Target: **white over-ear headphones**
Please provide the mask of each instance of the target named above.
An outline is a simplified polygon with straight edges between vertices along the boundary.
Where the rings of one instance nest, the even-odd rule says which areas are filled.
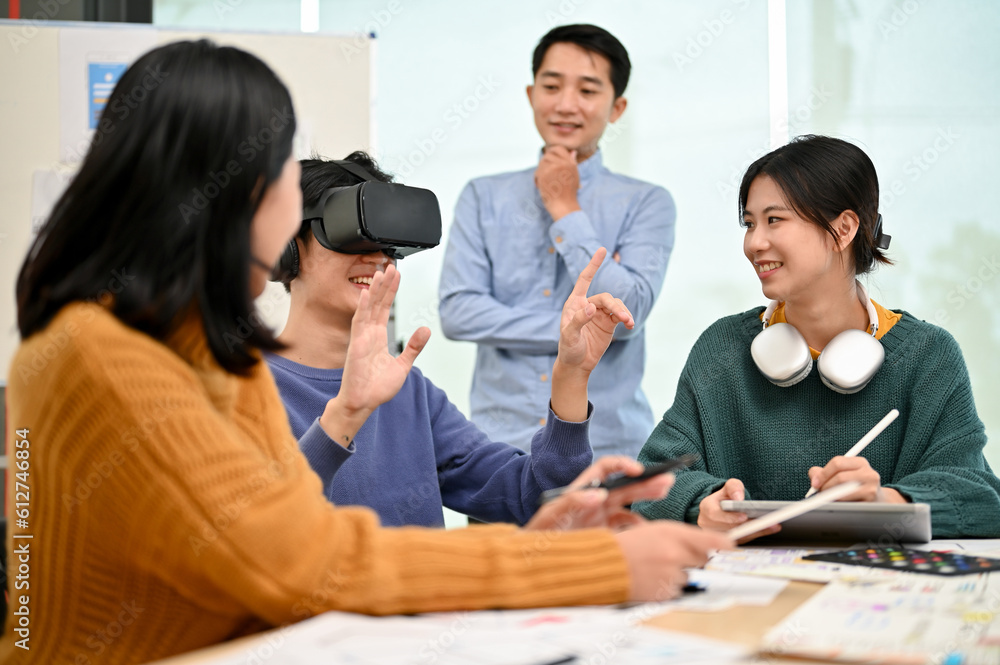
[[[817,362],[820,378],[827,387],[841,394],[852,394],[861,390],[867,385],[884,361],[884,349],[875,337],[878,327],[877,313],[863,285],[856,282],[858,297],[866,307],[870,321],[870,333],[854,329],[843,331],[832,339],[820,354]],[[800,332],[788,323],[770,324],[770,320],[780,301],[771,301],[763,315],[763,330],[754,339],[751,345],[751,355],[757,367],[768,380],[780,387],[789,387],[801,381],[811,372],[813,361],[808,344]]]

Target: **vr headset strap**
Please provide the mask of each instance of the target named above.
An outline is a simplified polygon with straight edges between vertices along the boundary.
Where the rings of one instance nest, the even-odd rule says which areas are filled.
[[[336,160],[332,162],[339,166],[339,167],[364,181],[377,181],[377,179],[364,169],[356,164],[347,160]],[[316,205],[305,210],[303,215],[304,221],[318,219],[322,219],[326,200],[325,196],[318,201]]]
[[[346,160],[337,160],[333,162],[343,169],[360,178],[364,181],[376,181],[376,178],[366,171],[366,170],[354,163]]]

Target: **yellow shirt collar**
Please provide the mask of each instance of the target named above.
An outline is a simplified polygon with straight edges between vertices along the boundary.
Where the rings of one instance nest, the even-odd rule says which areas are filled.
[[[885,308],[873,300],[872,303],[876,311],[878,319],[878,329],[875,335],[875,339],[881,339],[888,331],[894,325],[902,318],[902,314],[894,312]],[[774,311],[771,318],[771,323],[778,323],[787,322],[784,312],[785,308],[785,302],[781,302]],[[820,354],[820,352],[810,347],[810,351],[814,361]]]

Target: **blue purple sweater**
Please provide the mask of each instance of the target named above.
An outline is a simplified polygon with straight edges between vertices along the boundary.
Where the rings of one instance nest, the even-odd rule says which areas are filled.
[[[343,369],[315,369],[272,354],[265,355],[275,379],[293,431],[311,466],[321,477],[327,497],[337,505],[365,505],[375,510],[385,526],[443,526],[442,505],[483,521],[524,523],[534,514],[541,491],[568,484],[591,463],[593,457],[588,434],[592,406],[588,406],[588,421],[573,423],[562,421],[550,410],[545,425],[533,437],[530,454],[508,444],[491,441],[450,402],[445,394],[414,367],[397,396],[374,411],[346,449],[328,437],[317,421],[329,400],[340,392]]]

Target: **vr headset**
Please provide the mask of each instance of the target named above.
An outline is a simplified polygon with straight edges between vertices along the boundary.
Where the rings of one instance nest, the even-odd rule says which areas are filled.
[[[395,260],[440,244],[441,233],[441,214],[436,196],[429,190],[398,184],[380,182],[358,165],[348,161],[339,160],[332,163],[365,181],[355,185],[331,188],[324,191],[316,205],[305,209],[303,213],[303,223],[308,223],[319,244],[328,250],[350,254],[362,254],[382,251]],[[299,251],[294,237],[271,272],[272,281],[289,281],[299,274]]]

